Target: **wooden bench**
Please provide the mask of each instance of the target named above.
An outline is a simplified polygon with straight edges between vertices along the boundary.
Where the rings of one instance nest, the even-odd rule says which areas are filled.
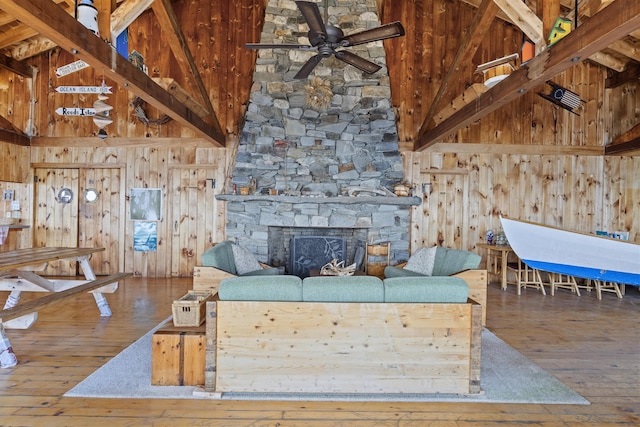
[[[11,308],[5,309],[0,311],[0,324],[7,321],[39,310],[40,309],[61,301],[69,297],[77,294],[91,291],[119,281],[127,277],[131,277],[131,273],[117,273],[112,275],[99,278],[89,282],[60,292],[52,293],[40,298],[35,299]]]
[[[13,350],[8,338],[5,333],[4,322],[34,313],[41,309],[62,301],[76,294],[93,291],[115,283],[127,277],[131,276],[131,273],[117,273],[112,275],[98,278],[87,283],[82,284],[59,292],[51,293],[45,296],[0,311],[0,354],[6,352],[10,353],[11,357],[3,357],[0,361],[0,367],[5,368],[13,366],[17,363]]]

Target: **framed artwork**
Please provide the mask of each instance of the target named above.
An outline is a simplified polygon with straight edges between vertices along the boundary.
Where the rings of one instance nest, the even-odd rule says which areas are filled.
[[[153,189],[147,188],[132,188],[130,196],[130,219],[134,221],[161,221],[162,203],[162,190],[158,188]]]
[[[157,249],[157,222],[145,221],[138,221],[134,223],[134,251],[139,252],[155,252]]]

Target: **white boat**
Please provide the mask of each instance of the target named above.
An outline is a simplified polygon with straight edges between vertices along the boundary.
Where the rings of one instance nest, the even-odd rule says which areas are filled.
[[[576,277],[640,286],[640,245],[636,243],[602,236],[569,231],[558,228],[530,222],[505,218],[500,217],[501,223],[509,244],[518,257],[530,267],[549,272],[570,275]]]

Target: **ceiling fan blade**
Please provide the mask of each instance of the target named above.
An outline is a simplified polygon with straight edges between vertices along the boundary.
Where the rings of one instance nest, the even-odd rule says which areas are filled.
[[[309,41],[312,46],[315,46],[325,40],[327,36],[326,31],[326,27],[321,15],[317,3],[304,1],[295,1],[298,7],[309,27]]]
[[[293,49],[307,51],[312,50],[316,50],[316,48],[307,45],[291,44],[274,44],[252,43],[246,43],[245,46],[248,49],[277,49],[281,48],[288,49]]]
[[[350,35],[346,36],[342,39],[340,44],[343,46],[353,46],[375,41],[398,37],[405,35],[405,31],[401,23],[397,21],[374,28]]]
[[[317,55],[312,57],[305,63],[294,77],[294,79],[303,79],[308,77],[311,72],[318,64],[321,60],[323,56]]]
[[[382,67],[374,63],[348,51],[338,51],[335,53],[335,57],[355,67],[368,74],[372,74],[378,71]]]

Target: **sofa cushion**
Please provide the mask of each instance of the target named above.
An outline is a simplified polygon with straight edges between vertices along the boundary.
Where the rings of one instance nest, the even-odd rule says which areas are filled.
[[[231,274],[237,274],[233,253],[232,245],[232,241],[225,241],[217,244],[203,253],[201,257],[203,266],[209,266],[217,268]]]
[[[463,303],[467,302],[469,290],[468,285],[463,278],[445,276],[439,277],[426,277],[402,277],[388,278],[384,280],[384,288],[385,302],[414,303]]]
[[[284,275],[277,275],[279,276],[267,278],[258,276],[246,276],[223,279],[220,283],[218,293],[220,300],[243,301],[302,301],[302,279],[296,276]]]
[[[480,266],[481,256],[467,251],[442,247],[438,247],[434,264],[434,268],[432,272],[432,276],[447,276],[459,273],[459,272],[470,269],[476,269]]]
[[[232,250],[236,271],[238,275],[244,275],[262,269],[261,265],[259,263],[253,254],[247,249],[241,246],[236,244],[232,244]]]
[[[258,270],[252,271],[243,275],[244,276],[266,276],[279,275],[281,271],[277,268],[273,268],[271,267],[263,268],[262,267]]]
[[[412,255],[411,255],[404,268],[407,270],[419,273],[427,276],[431,276],[433,271],[436,253],[439,247],[436,246],[428,248],[422,248]]]
[[[318,276],[316,277],[308,277],[303,280],[303,301],[313,302],[384,302],[384,290],[382,280],[373,276]]]
[[[424,277],[424,275],[407,269],[394,266],[387,266],[384,270],[384,278],[401,277]]]

